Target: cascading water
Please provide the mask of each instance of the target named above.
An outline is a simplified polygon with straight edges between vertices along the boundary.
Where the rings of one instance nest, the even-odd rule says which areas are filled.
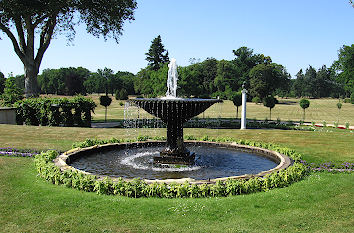
[[[168,72],[167,87],[166,97],[169,98],[176,98],[177,96],[177,83],[178,77],[176,59],[172,57],[171,61],[168,66],[169,68]]]
[[[167,140],[165,149],[160,152],[160,156],[154,156],[154,162],[160,164],[194,164],[195,156],[185,147],[183,139],[183,124],[193,117],[198,115],[215,103],[223,101],[216,99],[188,99],[178,98],[176,94],[177,90],[177,81],[178,77],[176,59],[172,58],[169,67],[167,82],[167,96],[162,98],[137,98],[130,101],[134,104],[142,108],[149,113],[161,119],[167,125]]]

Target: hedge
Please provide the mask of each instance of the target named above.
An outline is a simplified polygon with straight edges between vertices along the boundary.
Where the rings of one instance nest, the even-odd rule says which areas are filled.
[[[25,123],[27,125],[57,126],[61,125],[66,126],[70,126],[91,127],[91,111],[93,112],[96,106],[93,100],[86,98],[82,96],[77,96],[71,99],[63,98],[30,98],[19,101],[13,105],[17,108],[16,113],[16,118],[17,124],[21,125]]]
[[[47,151],[35,156],[35,162],[36,168],[40,176],[51,183],[90,192],[96,192],[97,194],[118,195],[137,198],[142,197],[176,198],[191,197],[197,198],[202,197],[221,197],[251,193],[272,190],[270,189],[285,187],[304,178],[309,173],[309,169],[305,165],[300,162],[301,155],[293,150],[288,148],[284,148],[273,144],[265,143],[253,142],[246,140],[240,140],[236,141],[229,138],[224,138],[212,139],[204,137],[199,140],[206,141],[210,141],[229,142],[234,141],[239,144],[261,147],[279,152],[289,156],[294,160],[294,164],[286,169],[266,175],[265,177],[253,177],[249,179],[229,179],[225,181],[219,181],[214,184],[191,184],[187,182],[182,184],[172,183],[173,184],[159,183],[152,183],[148,184],[141,179],[137,178],[129,182],[120,178],[115,181],[108,177],[100,179],[93,175],[88,175],[78,171],[70,171],[72,170],[61,171],[58,167],[54,165],[53,160],[58,156],[58,152],[54,151]],[[84,147],[92,146],[94,144],[104,144],[108,142],[122,142],[118,139],[102,140],[93,140],[89,139],[84,142],[75,144],[75,146]],[[144,137],[139,140],[146,140],[150,137]]]

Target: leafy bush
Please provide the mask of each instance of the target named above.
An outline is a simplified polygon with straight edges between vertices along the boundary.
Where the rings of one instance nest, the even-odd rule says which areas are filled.
[[[177,198],[190,197],[197,198],[230,196],[265,191],[275,188],[285,187],[304,178],[310,172],[305,165],[300,163],[301,155],[289,148],[284,148],[268,143],[253,142],[241,139],[235,142],[239,144],[255,146],[277,151],[290,157],[294,160],[294,164],[286,169],[266,175],[265,177],[254,177],[247,180],[241,179],[229,179],[225,181],[218,181],[214,184],[191,184],[187,182],[180,184],[174,183],[170,184],[162,183],[153,183],[149,184],[138,178],[129,182],[119,178],[114,181],[110,178],[106,178],[102,180],[93,175],[89,175],[76,171],[67,170],[63,172],[52,162],[54,158],[58,156],[58,152],[54,151],[48,151],[35,156],[35,162],[36,168],[40,176],[53,184],[62,185],[80,190],[91,192],[96,192],[97,194],[118,195],[137,198],[142,197]],[[73,147],[85,147],[100,144],[120,142],[122,140],[114,139],[106,140],[88,139],[84,142],[80,143],[76,143]],[[227,142],[236,141],[231,138],[219,138],[215,139],[209,139],[210,141]],[[151,139],[151,137],[142,137],[141,140],[146,140]],[[202,138],[206,140],[207,136]]]
[[[345,98],[343,102],[346,103],[351,103],[351,99],[349,98]]]
[[[262,100],[258,97],[254,97],[253,99],[252,97],[252,102],[257,104],[262,102]]]
[[[0,106],[6,106],[10,107],[13,106],[14,103],[22,99],[23,99],[23,93],[22,89],[18,88],[12,79],[7,79],[5,82],[3,93],[4,94],[0,94]]]
[[[16,119],[18,124],[37,125],[42,125],[57,126],[61,124],[65,126],[72,126],[76,125],[82,127],[91,127],[91,110],[92,112],[97,105],[90,99],[85,98],[81,96],[77,96],[71,99],[63,98],[30,98],[19,101],[13,105],[17,108],[16,113]]]

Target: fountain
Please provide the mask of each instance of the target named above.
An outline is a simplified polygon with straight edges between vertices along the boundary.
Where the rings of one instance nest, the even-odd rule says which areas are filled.
[[[216,99],[206,99],[180,98],[176,96],[178,78],[176,60],[172,59],[169,65],[166,96],[161,98],[139,98],[133,99],[128,102],[142,108],[147,112],[161,119],[167,125],[167,141],[153,141],[129,143],[113,143],[72,150],[62,154],[56,160],[56,164],[61,170],[74,169],[101,177],[108,176],[115,178],[120,177],[129,180],[139,177],[148,183],[157,182],[183,182],[187,180],[191,183],[214,183],[219,180],[246,178],[257,176],[262,176],[287,167],[292,163],[288,157],[279,153],[261,148],[231,143],[226,143],[191,141],[183,142],[183,124],[193,117],[203,112],[215,103],[223,101]]]
[[[159,156],[154,157],[154,163],[161,164],[193,164],[195,157],[194,153],[190,153],[188,149],[185,146],[183,138],[183,124],[193,117],[198,115],[215,103],[223,101],[216,99],[196,99],[188,98],[190,99],[179,98],[176,96],[178,75],[176,61],[173,57],[169,65],[166,97],[160,98],[137,98],[130,101],[134,104],[142,108],[149,113],[161,119],[167,125],[167,138],[166,147],[161,151]]]

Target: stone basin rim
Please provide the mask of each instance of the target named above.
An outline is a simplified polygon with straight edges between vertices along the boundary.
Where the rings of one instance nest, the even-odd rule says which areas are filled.
[[[183,183],[187,181],[191,184],[213,184],[219,181],[225,181],[228,179],[248,179],[256,177],[262,177],[268,174],[285,169],[292,165],[293,161],[287,156],[278,152],[258,147],[238,144],[234,142],[229,143],[197,141],[189,140],[184,142],[188,144],[201,145],[238,149],[243,151],[257,153],[257,155],[263,156],[278,163],[276,167],[269,170],[263,171],[257,174],[247,174],[236,176],[223,177],[207,180],[198,180],[186,177],[187,178],[173,179],[142,179],[147,183],[168,183],[166,184],[175,183]],[[77,169],[69,165],[71,159],[72,159],[92,153],[117,149],[122,149],[147,146],[151,147],[164,145],[166,141],[145,141],[143,142],[119,143],[115,143],[100,145],[96,145],[89,147],[72,149],[61,154],[54,160],[54,164],[63,171],[69,170],[76,171],[89,175],[93,175],[97,176],[97,179],[103,179],[107,177],[111,178],[113,182],[118,180],[119,178],[96,174]],[[126,181],[131,181],[134,179],[122,178]]]
[[[187,102],[185,103],[191,102],[189,103],[198,102],[208,102],[219,103],[224,102],[220,99],[211,99],[193,98],[137,98],[129,100],[129,102],[167,102]]]

